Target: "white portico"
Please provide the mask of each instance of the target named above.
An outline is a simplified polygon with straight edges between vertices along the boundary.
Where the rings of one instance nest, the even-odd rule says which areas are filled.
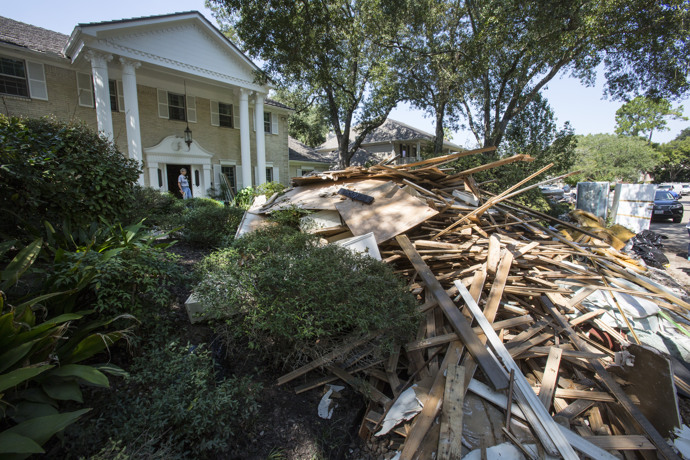
[[[129,157],[140,162],[144,168],[139,184],[165,190],[167,171],[180,165],[191,165],[194,196],[205,196],[208,189],[218,185],[221,173],[231,179],[234,189],[263,183],[269,180],[287,182],[287,118],[292,110],[267,99],[270,86],[256,83],[255,76],[259,69],[197,11],[160,16],[77,25],[63,51],[77,70],[80,106],[95,106],[98,130],[121,146],[126,146]],[[184,142],[184,132],[188,129],[193,134],[189,144]],[[280,177],[281,168],[286,180]]]

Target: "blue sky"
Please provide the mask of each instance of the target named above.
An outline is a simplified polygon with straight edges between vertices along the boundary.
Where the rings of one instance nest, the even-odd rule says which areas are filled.
[[[69,35],[76,24],[86,22],[95,22],[184,11],[197,10],[206,16],[211,22],[216,23],[209,10],[204,7],[204,0],[116,0],[111,3],[91,0],[30,0],[26,1],[8,0],[0,0],[0,15]],[[578,81],[568,77],[556,78],[548,86],[545,94],[554,111],[560,127],[565,121],[570,121],[577,134],[612,133],[615,126],[615,113],[622,103],[603,99],[603,79],[599,78],[595,87],[585,87]],[[426,131],[434,133],[433,119],[424,116],[422,112],[410,109],[406,104],[401,104],[391,113],[390,117]],[[677,136],[682,129],[690,126],[690,121],[669,121],[669,131],[654,133],[653,140],[657,142],[668,142]],[[453,142],[469,148],[474,147],[474,138],[467,133],[459,132],[453,135]],[[685,116],[690,117],[690,97],[682,102]]]

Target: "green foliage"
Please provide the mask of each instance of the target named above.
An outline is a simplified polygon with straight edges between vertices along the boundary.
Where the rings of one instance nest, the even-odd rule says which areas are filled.
[[[20,250],[0,274],[0,283],[4,292],[0,292],[0,407],[4,431],[0,433],[0,454],[14,454],[13,458],[25,458],[34,453],[43,453],[42,445],[55,435],[80,418],[89,408],[60,413],[60,408],[70,402],[83,403],[81,385],[109,387],[109,381],[105,373],[122,374],[122,370],[113,365],[84,365],[79,363],[91,359],[125,336],[128,331],[107,329],[109,325],[120,318],[105,320],[94,320],[91,311],[57,314],[45,306],[44,302],[77,295],[76,289],[70,292],[32,291],[19,301],[15,300],[16,286],[24,275],[28,275],[42,247],[42,241],[38,240]],[[10,248],[4,245],[2,252]]]
[[[182,228],[181,233],[182,239],[195,245],[210,247],[217,247],[225,244],[233,239],[240,222],[244,213],[243,209],[232,206],[225,206],[221,203],[214,200],[197,198],[193,200],[185,200],[192,205],[183,211],[181,220]]]
[[[286,187],[281,184],[276,182],[268,182],[264,184],[252,187],[246,187],[239,191],[236,196],[233,205],[246,210],[250,207],[255,197],[262,195],[266,195],[268,199],[275,193],[279,193]]]
[[[86,455],[87,449],[106,445],[118,452],[136,452],[138,458],[155,458],[157,452],[166,451],[169,458],[216,458],[230,447],[243,441],[258,414],[257,393],[261,388],[247,377],[219,379],[214,370],[211,352],[204,346],[192,347],[171,342],[164,346],[151,348],[134,360],[126,381],[127,385],[101,406],[99,415],[70,433],[67,441]]]
[[[350,334],[362,335],[372,331],[387,330],[389,340],[408,338],[418,324],[414,299],[407,291],[402,281],[395,276],[389,266],[363,255],[357,255],[335,245],[319,246],[317,238],[285,227],[275,227],[247,234],[234,242],[233,246],[210,255],[199,266],[202,281],[193,290],[210,310],[209,317],[226,318],[228,337],[245,338],[251,346],[284,365],[294,365],[299,359],[291,360],[290,356],[315,358]]]
[[[311,147],[315,147],[323,143],[329,130],[329,123],[328,106],[318,99],[313,97],[303,88],[298,87],[293,89],[279,88],[271,98],[296,110],[289,118],[289,135],[294,138]]]
[[[611,182],[620,181],[635,183],[640,180],[642,174],[653,170],[658,161],[657,153],[644,139],[604,134],[579,136],[576,151],[577,158],[574,168],[583,171],[582,175],[572,176],[568,180],[573,183],[586,180],[591,181],[607,181]]]
[[[76,245],[73,251],[57,250],[49,282],[54,289],[66,290],[85,289],[77,300],[90,302],[96,311],[104,315],[131,314],[142,319],[148,319],[147,314],[155,312],[159,308],[168,304],[172,298],[171,289],[185,279],[184,271],[177,263],[177,256],[165,251],[170,243],[159,243],[154,235],[149,233],[141,222],[124,228],[120,224],[95,227],[88,240]]]
[[[682,132],[676,139],[659,147],[659,163],[654,172],[654,176],[657,181],[661,181],[676,182],[679,177],[683,177],[686,181],[690,176],[690,137],[684,136]]]
[[[301,88],[320,105],[327,106],[331,128],[342,142],[339,159],[341,166],[349,165],[350,160],[367,134],[382,124],[398,100],[398,78],[395,64],[392,58],[392,47],[381,43],[379,39],[389,28],[397,28],[398,24],[388,21],[378,0],[349,1],[333,0],[325,3],[303,2],[287,2],[279,0],[224,0],[215,2],[225,6],[233,27],[251,55],[265,62],[264,70],[283,88]],[[348,146],[352,127],[358,124],[359,128],[352,144]]]
[[[126,158],[112,143],[91,130],[84,124],[60,122],[49,118],[31,119],[9,118],[0,114],[0,212],[6,217],[0,220],[0,234],[12,238],[26,238],[28,233],[44,236],[43,222],[66,223],[73,227],[86,226],[102,217],[111,220],[117,220],[132,202],[132,190],[140,171],[135,161]]]
[[[644,136],[650,144],[654,131],[668,131],[667,119],[677,119],[688,120],[683,115],[683,107],[672,108],[671,103],[666,99],[645,97],[639,96],[627,102],[616,111],[616,134],[635,137],[640,136]]]
[[[165,231],[169,231],[174,230],[182,226],[182,214],[185,209],[185,201],[178,198],[169,192],[162,193],[155,188],[135,186],[134,191],[133,203],[123,222],[128,223],[138,222],[145,220],[146,225],[153,228]]]

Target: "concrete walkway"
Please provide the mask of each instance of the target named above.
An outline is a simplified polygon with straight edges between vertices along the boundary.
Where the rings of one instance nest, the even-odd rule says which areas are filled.
[[[688,254],[688,244],[690,241],[686,227],[687,224],[690,219],[690,195],[681,198],[681,202],[684,206],[684,214],[682,222],[677,224],[669,220],[652,222],[649,229],[666,237],[663,241],[665,253],[670,262],[670,267],[667,271],[676,281],[690,291],[690,261],[687,260]]]

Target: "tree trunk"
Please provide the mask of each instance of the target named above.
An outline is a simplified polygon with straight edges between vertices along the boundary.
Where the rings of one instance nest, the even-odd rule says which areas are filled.
[[[441,107],[438,107],[436,113],[436,123],[434,145],[434,156],[438,156],[442,154],[443,149],[444,137],[444,129],[443,122],[445,111],[445,104],[441,104]]]

